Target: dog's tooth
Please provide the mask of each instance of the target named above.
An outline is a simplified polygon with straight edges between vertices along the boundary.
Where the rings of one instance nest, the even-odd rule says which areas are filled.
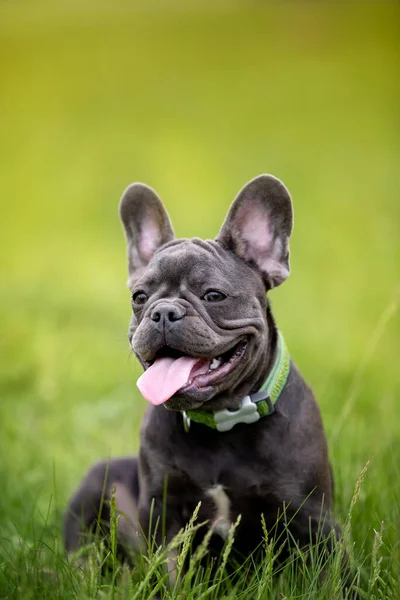
[[[214,370],[218,368],[221,364],[222,361],[220,359],[214,358],[209,368],[210,370]]]

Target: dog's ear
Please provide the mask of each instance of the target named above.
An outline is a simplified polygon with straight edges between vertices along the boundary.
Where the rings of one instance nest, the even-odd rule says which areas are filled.
[[[261,273],[268,288],[276,287],[284,281],[289,275],[289,240],[293,224],[292,202],[288,191],[281,181],[271,175],[260,175],[246,184],[239,193],[231,206],[217,239],[223,246],[234,252],[245,261],[257,267]]]
[[[159,197],[153,189],[141,183],[133,183],[126,189],[121,199],[119,208],[120,216],[124,228],[128,246],[127,250],[129,275],[128,286],[132,287],[133,283],[139,278],[155,252],[159,247],[173,239],[174,235],[169,217]]]

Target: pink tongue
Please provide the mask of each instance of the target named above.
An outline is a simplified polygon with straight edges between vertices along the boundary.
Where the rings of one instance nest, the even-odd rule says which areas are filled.
[[[177,359],[166,357],[157,359],[140,377],[137,382],[137,386],[144,397],[150,402],[155,405],[159,405],[163,403],[176,393],[182,387],[187,384],[194,367],[199,363],[198,367],[204,367],[196,369],[196,374],[207,372],[210,362],[204,359],[195,358],[184,356]]]

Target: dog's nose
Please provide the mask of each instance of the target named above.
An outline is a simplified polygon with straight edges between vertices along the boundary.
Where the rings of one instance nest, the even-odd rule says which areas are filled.
[[[183,318],[186,313],[185,309],[181,306],[177,305],[167,302],[163,302],[158,304],[153,310],[151,314],[151,319],[155,322],[172,322],[177,321]]]

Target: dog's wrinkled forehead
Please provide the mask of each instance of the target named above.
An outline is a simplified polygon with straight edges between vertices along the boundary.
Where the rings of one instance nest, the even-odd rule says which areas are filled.
[[[154,273],[176,282],[180,281],[184,278],[190,280],[190,278],[206,278],[216,271],[222,272],[229,271],[221,254],[226,254],[218,248],[215,242],[196,239],[182,239],[180,240],[175,240],[164,246],[155,253],[149,267]]]
[[[248,284],[254,287],[255,291],[263,292],[262,280],[257,273],[232,253],[213,240],[194,239],[180,239],[169,242],[155,252],[145,272],[137,283],[139,285],[144,282],[154,283],[161,282],[168,282],[168,288],[189,287],[206,286],[212,288],[224,287],[225,291],[233,294],[237,286],[238,276],[243,282],[243,278],[248,278]]]

